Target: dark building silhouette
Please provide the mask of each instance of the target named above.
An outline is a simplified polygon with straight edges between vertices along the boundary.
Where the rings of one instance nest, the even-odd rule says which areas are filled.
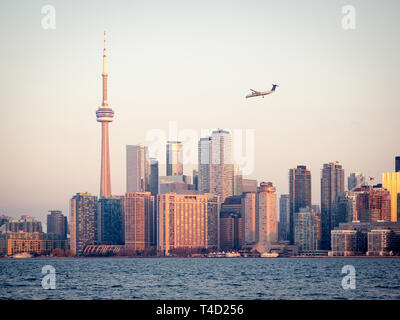
[[[311,208],[311,172],[303,165],[298,165],[297,168],[289,169],[289,203],[290,207],[289,222],[289,239],[291,244],[294,244],[294,213],[299,211],[300,208]]]

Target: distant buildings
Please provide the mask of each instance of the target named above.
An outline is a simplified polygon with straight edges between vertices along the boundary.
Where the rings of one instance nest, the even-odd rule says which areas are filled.
[[[126,145],[126,161],[127,159],[126,168],[126,172],[127,192],[145,192],[149,190],[150,166],[148,154],[148,149],[146,146],[138,145]]]
[[[336,197],[339,193],[344,192],[344,170],[341,165],[337,162],[332,162],[323,165],[321,172],[321,212],[322,234],[321,248],[324,250],[329,250],[331,238],[330,233],[331,230],[332,208],[333,203]]]
[[[242,191],[243,193],[250,192],[257,192],[258,184],[257,180],[251,179],[242,179]]]
[[[70,201],[70,243],[71,251],[76,255],[81,255],[86,245],[94,244],[98,241],[97,226],[97,196],[94,196],[89,193],[76,193]]]
[[[169,193],[167,194],[159,194],[157,197],[157,252],[162,255],[169,255],[171,251],[184,249],[185,250],[208,248],[219,248],[219,208],[220,204],[217,196],[211,194],[195,195]]]
[[[335,199],[332,205],[331,210],[331,221],[330,230],[332,230],[337,227],[338,227],[340,223],[350,222],[353,220],[355,207],[357,202],[355,201],[356,197],[353,192],[346,191],[338,194]],[[357,190],[353,188],[352,190]]]
[[[63,215],[61,211],[57,210],[51,210],[49,215],[48,213],[47,218],[47,233],[51,233],[59,235],[63,239],[67,239],[68,227],[67,217]]]
[[[378,186],[365,186],[355,190],[354,194],[355,196],[355,201],[354,216],[352,220],[362,222],[377,222],[382,221],[391,222],[391,195],[389,191],[385,189]]]
[[[15,233],[21,231],[29,233],[33,233],[35,232],[42,233],[42,223],[34,218],[29,216],[30,215],[22,215],[20,219],[11,219],[9,220],[5,223],[6,227],[5,226],[6,231],[15,232]]]
[[[355,173],[351,173],[348,178],[348,190],[350,191],[355,188],[360,187],[366,182],[365,179],[365,178],[362,174],[358,172],[353,172]]]
[[[183,175],[183,155],[182,142],[178,141],[168,141],[166,147],[166,166],[167,176],[170,176]]]
[[[151,248],[155,246],[155,226],[156,226],[154,206],[154,196],[152,196],[150,192],[138,192],[134,193],[126,193],[124,199],[124,213],[125,221],[124,225],[125,241],[125,248],[139,251],[143,251]]]
[[[289,240],[291,244],[294,244],[294,216],[295,212],[298,212],[300,208],[310,208],[312,204],[311,201],[311,172],[303,165],[298,165],[297,168],[291,169],[289,171],[289,196],[290,208],[289,231]]]

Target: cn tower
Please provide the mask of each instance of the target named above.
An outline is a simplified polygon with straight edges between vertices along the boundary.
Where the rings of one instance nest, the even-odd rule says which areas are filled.
[[[104,38],[103,61],[103,71],[102,75],[103,81],[103,98],[101,106],[97,109],[96,113],[97,121],[101,122],[102,134],[101,161],[101,172],[100,193],[100,197],[111,197],[110,165],[109,146],[109,135],[108,124],[113,121],[114,112],[108,104],[107,91],[107,80],[108,76],[107,67],[106,44],[106,34],[104,31]]]

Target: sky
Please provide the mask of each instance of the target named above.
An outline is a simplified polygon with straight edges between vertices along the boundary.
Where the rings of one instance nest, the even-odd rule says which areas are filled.
[[[400,72],[400,2],[395,0],[366,1],[265,1],[209,1],[36,1],[2,0],[0,6],[0,67],[0,214],[16,217],[27,213],[45,222],[48,209],[58,209],[69,215],[69,199],[77,192],[99,193],[101,128],[94,114],[102,99],[101,85],[103,32],[107,31],[109,102],[115,113],[114,122],[110,124],[111,181],[113,194],[123,194],[125,190],[126,157],[125,146],[129,144],[153,144],[148,138],[155,132],[163,132],[169,137],[169,127],[175,123],[179,133],[190,132],[199,138],[206,129],[224,128],[244,132],[254,132],[253,171],[245,177],[274,183],[278,195],[288,193],[288,169],[305,164],[312,173],[312,203],[320,204],[320,173],[323,163],[338,161],[344,166],[346,176],[356,171],[376,178],[376,183],[380,183],[382,172],[394,171],[394,157],[400,154],[399,129],[398,76]],[[355,10],[355,29],[344,29],[342,7],[351,4]],[[41,8],[50,4],[55,10],[55,29],[46,29],[41,25],[45,15]],[[280,84],[276,92],[264,98],[244,99],[250,89],[269,90],[272,83]],[[185,174],[191,174],[195,164],[184,164]],[[166,174],[162,165],[160,175]]]

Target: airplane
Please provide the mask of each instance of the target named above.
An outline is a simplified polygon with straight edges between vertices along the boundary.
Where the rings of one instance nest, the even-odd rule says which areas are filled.
[[[262,96],[264,99],[264,96],[269,94],[273,93],[278,85],[277,84],[273,84],[271,90],[262,92],[251,89],[249,89],[253,92],[245,97],[248,98],[259,96]]]

